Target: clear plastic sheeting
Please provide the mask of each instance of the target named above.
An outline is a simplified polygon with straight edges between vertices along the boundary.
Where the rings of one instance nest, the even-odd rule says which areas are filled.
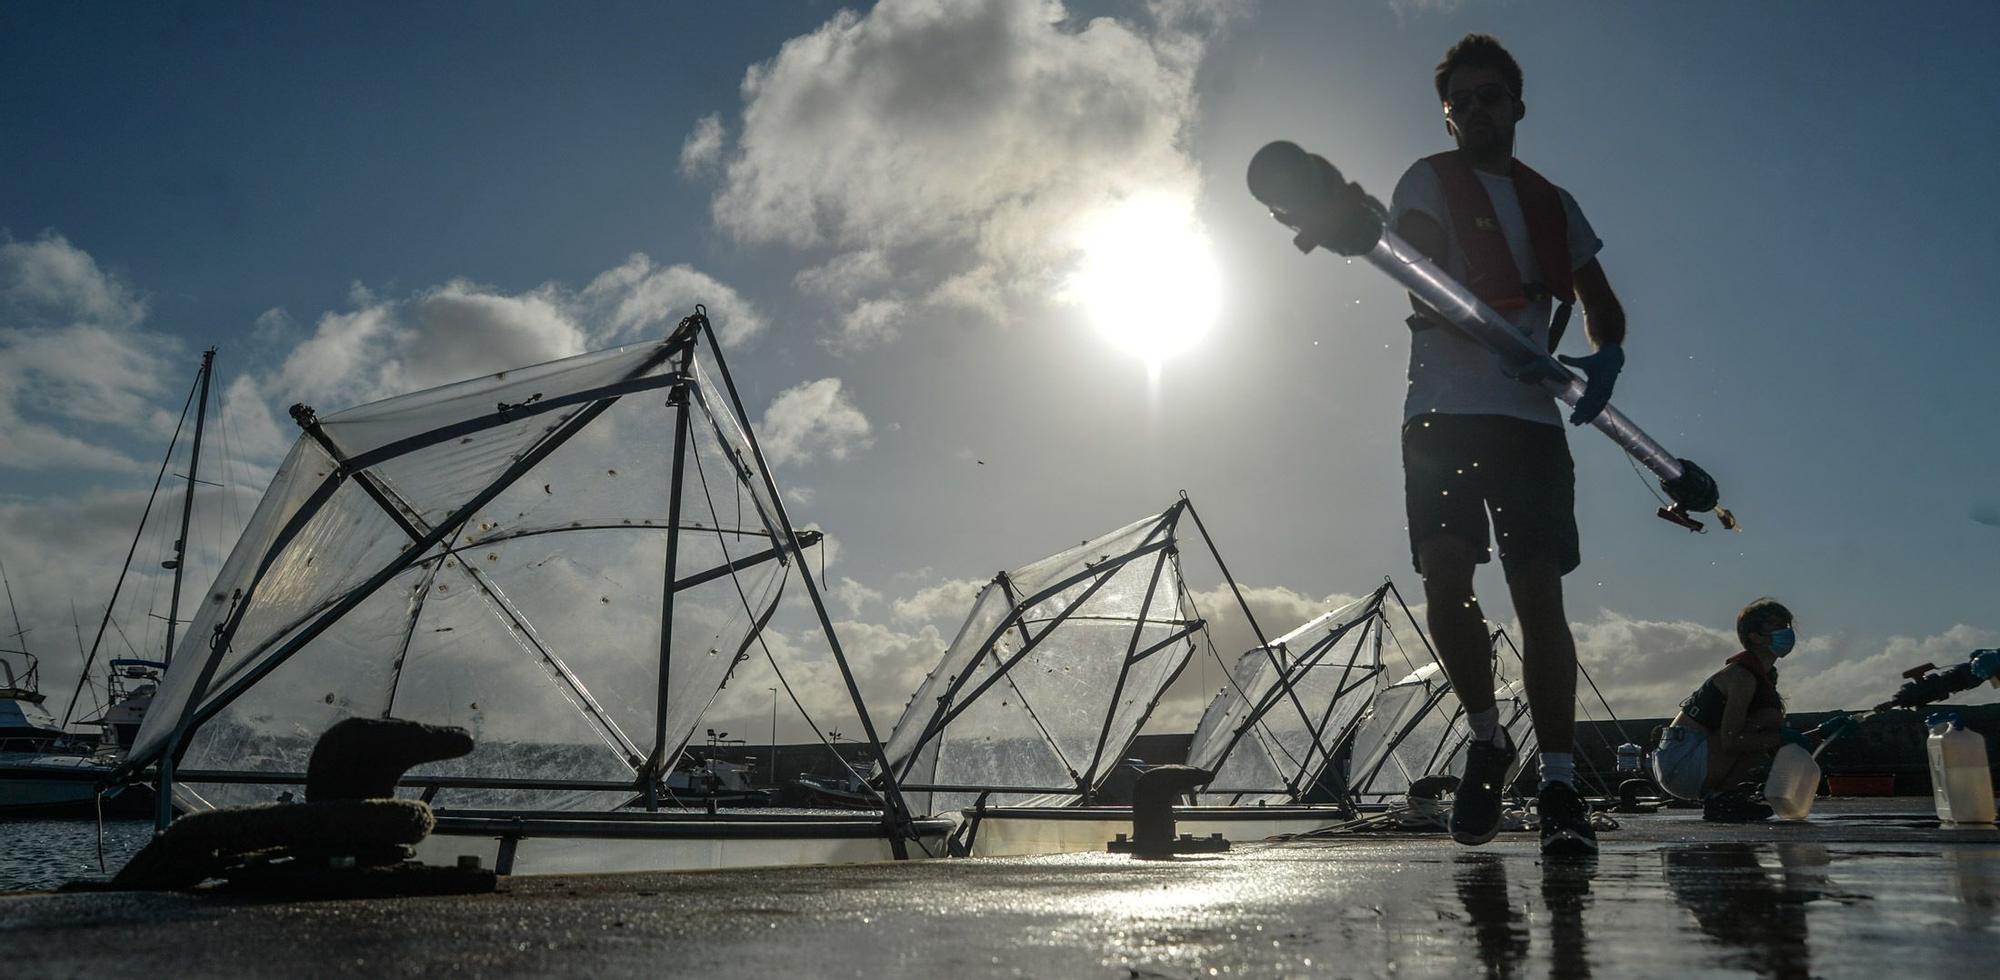
[[[1470,733],[1463,711],[1439,665],[1432,662],[1380,690],[1356,732],[1353,746],[1352,797],[1361,803],[1385,803],[1405,795],[1416,781],[1431,776],[1461,774]],[[1507,776],[1508,785],[1535,753],[1535,739],[1529,721],[1525,696],[1517,683],[1499,677],[1494,695],[1502,723],[1517,749],[1515,762]]]
[[[1207,707],[1190,745],[1189,764],[1215,772],[1215,778],[1201,794],[1203,804],[1293,804],[1326,795],[1337,800],[1344,795],[1338,772],[1331,768],[1339,749],[1374,693],[1373,678],[1379,673],[1386,585],[1371,594],[1323,614],[1261,648],[1244,653],[1229,672],[1227,684]],[[1328,793],[1316,794],[1312,790],[1327,784]]]
[[[686,331],[674,340],[589,354],[384,400],[323,418],[295,444],[187,634],[132,751],[140,765],[180,747],[179,771],[302,773],[317,736],[344,717],[391,717],[465,727],[476,739],[473,754],[411,773],[495,781],[488,787],[441,789],[437,806],[530,809],[615,808],[635,799],[649,754],[671,763],[781,597],[788,565],[777,557],[783,534],[750,438],[701,362],[711,355]],[[679,367],[691,356],[677,561],[667,559]],[[268,801],[288,788],[277,784],[176,782],[180,801],[196,806]],[[673,595],[664,720],[658,717],[667,581],[685,584]],[[507,786],[501,781],[618,782],[633,789]]]
[[[1173,548],[1175,527],[1183,508],[1179,503],[1167,511],[998,577],[981,592],[958,634],[910,702],[888,741],[887,756],[913,813],[940,813],[971,805],[984,795],[988,804],[1064,805],[1103,780],[1124,753],[1159,697],[1184,666],[1192,650],[1191,634],[1200,625],[1185,604]]]
[[[1361,802],[1380,802],[1405,794],[1414,781],[1432,773],[1437,748],[1455,732],[1462,732],[1455,701],[1448,701],[1450,686],[1441,666],[1431,662],[1380,688],[1373,697],[1368,713],[1356,729],[1351,754],[1352,795]]]

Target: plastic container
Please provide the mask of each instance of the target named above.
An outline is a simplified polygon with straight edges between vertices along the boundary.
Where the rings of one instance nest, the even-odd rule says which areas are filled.
[[[1994,824],[1996,815],[1995,797],[1983,737],[1965,729],[1957,713],[1942,712],[1930,716],[1927,744],[1936,813],[1944,825],[1967,825]]]
[[[1764,788],[1765,801],[1772,807],[1777,818],[1783,820],[1805,820],[1809,815],[1821,776],[1820,768],[1809,752],[1800,746],[1788,743],[1780,747],[1774,756]]]
[[[1638,773],[1642,770],[1643,754],[1642,747],[1629,741],[1617,746],[1615,751],[1617,771],[1621,773]]]

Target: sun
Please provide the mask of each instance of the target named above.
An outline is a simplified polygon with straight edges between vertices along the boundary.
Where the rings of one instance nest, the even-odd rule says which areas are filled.
[[[1161,196],[1132,198],[1090,215],[1078,224],[1076,242],[1082,253],[1081,262],[1066,283],[1065,296],[1085,309],[1093,324],[1114,347],[1141,358],[1155,373],[1164,361],[1195,346],[1209,331],[1219,313],[1221,287],[1209,239],[1193,215],[1191,202]]]

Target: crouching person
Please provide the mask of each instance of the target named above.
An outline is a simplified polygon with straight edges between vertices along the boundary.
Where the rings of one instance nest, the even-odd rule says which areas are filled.
[[[1653,775],[1661,787],[1677,798],[1702,801],[1705,820],[1746,823],[1771,817],[1773,810],[1761,800],[1761,787],[1744,781],[1752,770],[1770,761],[1776,749],[1789,740],[1803,742],[1804,737],[1785,727],[1784,703],[1777,690],[1775,664],[1796,645],[1792,613],[1778,601],[1764,597],[1751,603],[1740,612],[1735,626],[1744,650],[1726,660],[1725,666],[1709,677],[1680,705],[1680,711],[1663,731],[1653,757]]]

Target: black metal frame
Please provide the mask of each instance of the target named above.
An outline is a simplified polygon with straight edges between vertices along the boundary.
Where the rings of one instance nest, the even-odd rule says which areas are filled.
[[[345,460],[320,429],[310,409],[296,405],[293,417],[337,464],[275,536],[218,628],[172,733],[156,751],[125,760],[112,781],[132,781],[154,762],[162,828],[171,820],[174,768],[200,727],[403,571],[429,559],[442,565],[456,549],[433,554],[477,512],[626,395],[669,387],[676,412],[675,460],[670,495],[663,610],[669,618],[677,591],[770,559],[794,565],[809,594],[866,735],[886,773],[886,757],[802,549],[818,542],[818,535],[794,530],[704,310],[699,306],[651,353],[616,382],[555,398],[497,407],[494,412],[423,432]],[[255,662],[212,696],[210,687],[231,641],[275,561],[341,486],[352,480],[412,539],[405,549],[367,579],[274,633],[270,640],[237,662]],[[683,464],[688,431],[689,396],[698,398],[693,357],[704,341],[727,390],[730,422],[753,457],[774,514],[757,507],[775,547],[686,578],[675,578]],[[571,406],[582,407],[545,431],[532,447],[436,525],[426,529],[369,471],[373,466],[438,443]],[[588,712],[626,751],[654,804],[653,784],[666,766],[648,762],[679,753],[668,749],[663,707],[657,714],[653,751],[642,754],[551,651],[537,647],[592,710]],[[885,779],[883,828],[898,858],[907,857],[906,840],[914,832],[894,779]],[[701,399],[740,481],[749,479],[748,467],[723,433],[714,407]],[[663,622],[659,700],[665,705],[671,636],[671,621]],[[750,631],[754,639],[777,606],[776,596]],[[508,780],[482,779],[461,785],[504,788]],[[679,357],[675,371],[653,374],[664,361]],[[245,782],[271,782],[268,774],[246,774]],[[639,792],[641,787],[620,783],[617,787]]]
[[[1166,637],[1141,648],[1140,641],[1146,627],[1159,624],[1150,616],[1169,562],[1179,558],[1177,534],[1182,513],[1192,517],[1206,547],[1261,642],[1264,635],[1188,496],[1184,492],[1156,521],[1137,546],[1071,574],[1025,597],[1018,595],[1014,583],[1005,571],[994,577],[1010,604],[1010,611],[992,629],[966,664],[975,665],[992,656],[996,661],[991,673],[967,692],[973,670],[966,670],[950,680],[918,737],[894,769],[883,768],[904,780],[903,787],[910,791],[975,793],[1078,794],[1080,806],[1092,805],[1099,785],[1115,767],[1104,764],[1123,755],[1123,745],[1114,753],[1107,740],[1133,665],[1207,628],[1201,618],[1171,620],[1174,629]],[[943,736],[948,725],[1003,679],[1128,563],[1157,554],[1136,624],[1102,720],[1092,759],[1079,773],[1044,732],[1045,738],[1076,784],[1066,787],[967,785],[908,782],[912,771]],[[1026,616],[1035,606],[1086,580],[1091,585],[1051,616],[1037,621],[1040,629],[1031,632]],[[994,646],[1010,631],[1018,631],[1022,645],[1003,661]],[[1133,731],[1141,730],[1157,706],[1157,698],[1146,705]],[[1181,586],[1177,570],[1169,593],[1178,601]],[[1185,668],[1184,661],[1161,688],[1170,686]],[[1304,718],[1305,708],[1292,698]]]
[[[1186,501],[1177,501],[1158,517],[1138,546],[1121,555],[1111,556],[1046,586],[1028,597],[1015,599],[1012,582],[1004,572],[995,577],[1013,603],[1007,615],[995,625],[966,664],[976,664],[995,654],[994,645],[1011,629],[1022,630],[1023,644],[969,692],[960,696],[974,671],[966,670],[950,680],[929,720],[902,762],[899,773],[886,767],[879,771],[906,780],[934,740],[941,738],[947,726],[1007,675],[1129,563],[1158,552],[1153,581],[1175,549],[1173,532]],[[981,786],[941,786],[932,792],[1082,793],[1087,796],[1094,786],[1071,766],[1070,775],[1078,784],[1065,788]],[[1040,631],[1030,634],[1024,620],[1029,610],[1074,585],[1094,579],[1087,588],[1047,621]],[[1137,638],[1149,623],[1151,590],[1134,626],[1134,641],[1121,668],[1120,687],[1132,663],[1190,635],[1194,629],[1175,619],[1183,628],[1134,657]],[[1115,692],[1106,707],[1105,729],[1116,715],[1117,697]]]
[[[1386,582],[1371,595],[1366,613],[1318,639],[1286,667],[1268,646],[1264,650],[1277,666],[1276,681],[1235,730],[1216,762],[1218,770],[1247,735],[1260,730],[1267,745],[1277,739],[1264,725],[1265,716],[1287,695],[1296,703],[1296,687],[1308,671],[1319,668],[1329,654],[1358,629],[1363,632],[1343,669],[1342,677],[1315,724],[1305,718],[1313,743],[1303,760],[1294,760],[1298,769],[1281,788],[1211,787],[1203,789],[1199,796],[1229,796],[1231,804],[1239,802],[1242,796],[1284,793],[1296,804],[1303,799],[1304,789],[1318,784],[1360,722],[1363,712],[1356,712],[1328,742],[1324,733],[1340,700],[1383,671],[1379,659],[1381,631],[1387,627],[1383,601],[1390,585]],[[1360,677],[1354,677],[1357,661],[1372,629],[1376,652],[1372,663],[1360,668]],[[1347,787],[1343,780],[1339,795],[1345,798]],[[1247,700],[1247,692],[1236,691]],[[1276,645],[1285,645],[1282,637]],[[1273,753],[1273,763],[1280,761]]]
[[[1376,804],[1397,793],[1369,791],[1369,786],[1394,756],[1396,751],[1430,712],[1435,710],[1454,689],[1447,674],[1444,682],[1422,710],[1415,714],[1383,751],[1382,756],[1365,776],[1355,779],[1348,793],[1350,799],[1357,803],[1370,796]],[[1466,732],[1456,739],[1441,739],[1423,765],[1424,775],[1438,775],[1434,771],[1458,752],[1470,740],[1470,733]],[[1502,727],[1510,730],[1529,710],[1524,700],[1509,717],[1501,720]],[[1488,637],[1492,660],[1497,663],[1499,658],[1498,641],[1506,636],[1504,630],[1495,629]],[[1446,721],[1447,732],[1465,713],[1461,702]],[[1443,675],[1442,664],[1425,638],[1425,646]]]

